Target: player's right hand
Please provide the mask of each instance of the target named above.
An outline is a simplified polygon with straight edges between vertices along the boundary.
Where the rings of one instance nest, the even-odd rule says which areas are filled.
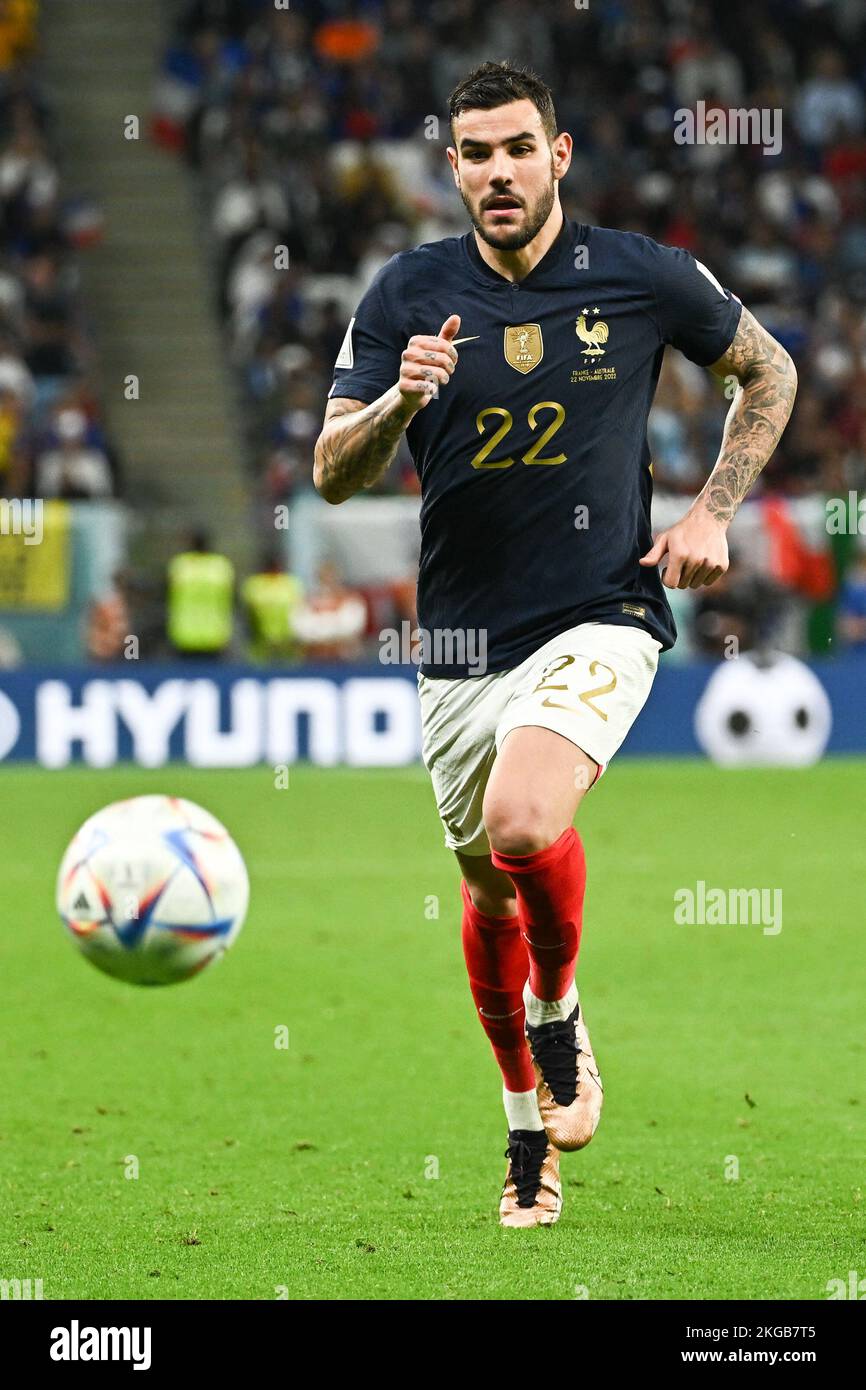
[[[461,320],[460,315],[452,314],[447,318],[438,335],[413,335],[402,355],[398,387],[404,402],[414,411],[422,409],[438,394],[439,386],[447,384],[456,366],[458,354],[451,341],[459,331]]]

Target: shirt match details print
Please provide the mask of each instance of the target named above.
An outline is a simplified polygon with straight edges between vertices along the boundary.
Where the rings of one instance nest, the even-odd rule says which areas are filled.
[[[391,388],[399,375],[400,354],[413,333],[436,331],[452,312],[461,316],[457,339],[468,338],[447,388],[411,419],[405,433],[422,485],[419,622],[424,629],[488,630],[488,671],[511,668],[554,634],[587,619],[642,626],[668,649],[675,639],[675,627],[657,569],[641,569],[637,558],[649,551],[652,483],[645,424],[667,343],[703,366],[719,360],[735,337],[742,305],[714,282],[687,251],[661,246],[641,235],[584,226],[564,218],[560,234],[532,271],[519,282],[506,281],[481,258],[472,232],[396,255],[383,267],[358,306],[351,332],[352,368],[335,368],[331,412],[340,398],[373,403]],[[384,416],[360,419],[354,428],[368,436],[370,477],[378,476],[383,458],[395,451],[404,423]],[[435,667],[426,672],[444,677],[466,674],[464,667]],[[575,528],[576,507],[586,507],[588,526]]]

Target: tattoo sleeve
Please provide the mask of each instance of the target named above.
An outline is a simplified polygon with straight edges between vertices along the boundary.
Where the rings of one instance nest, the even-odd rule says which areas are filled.
[[[782,346],[758,324],[753,315],[744,306],[734,340],[726,354],[710,368],[719,377],[736,377],[738,384],[725,425],[721,449],[714,468],[696,501],[718,520],[728,524],[772,454],[791,414],[797,388],[797,373],[791,358]]]
[[[341,397],[328,404],[325,423],[315,448],[314,482],[317,489],[327,502],[336,503],[344,501],[362,488],[372,486],[389,467],[397,451],[400,438],[411,418],[398,389],[393,387],[371,404]]]

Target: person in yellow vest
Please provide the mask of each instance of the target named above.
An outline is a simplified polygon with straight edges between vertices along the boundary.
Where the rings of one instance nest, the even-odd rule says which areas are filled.
[[[214,551],[207,533],[196,532],[187,550],[173,557],[168,567],[167,614],[167,633],[169,641],[177,653],[185,657],[205,657],[218,658],[226,652],[232,640],[234,600],[234,567],[227,557]]]
[[[295,615],[303,597],[303,585],[297,577],[285,572],[277,553],[268,553],[263,557],[259,571],[246,579],[241,588],[241,598],[247,620],[250,637],[249,654],[252,660],[260,662],[294,661],[298,659],[300,652],[295,629]]]

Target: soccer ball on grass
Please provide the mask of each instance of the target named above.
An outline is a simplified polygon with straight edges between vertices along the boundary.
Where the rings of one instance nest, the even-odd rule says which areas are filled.
[[[164,985],[188,979],[222,956],[239,934],[247,911],[250,888],[243,858],[226,828],[209,813],[190,801],[162,795],[147,795],[113,803],[89,818],[75,835],[61,862],[57,885],[57,908],[71,938],[90,962],[109,975],[140,985]]]

